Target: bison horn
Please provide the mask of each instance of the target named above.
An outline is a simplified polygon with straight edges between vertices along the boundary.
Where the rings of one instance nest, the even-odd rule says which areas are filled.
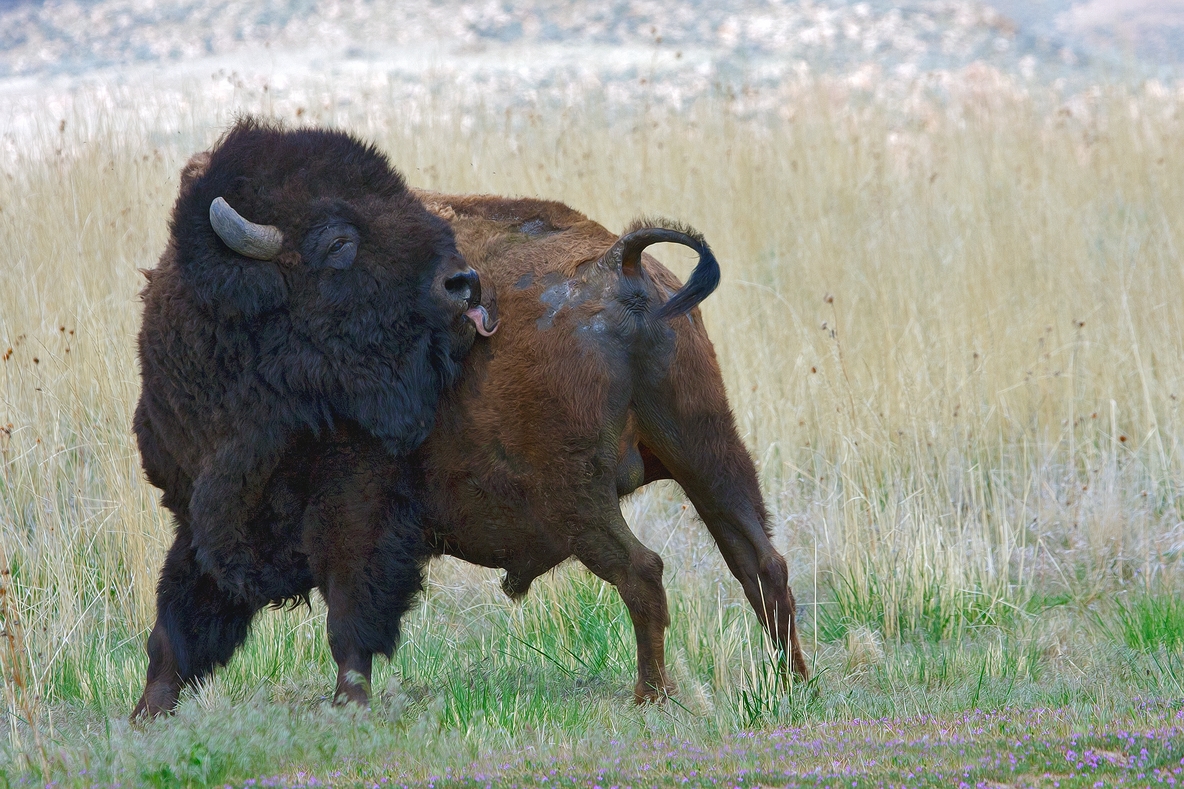
[[[211,202],[209,213],[210,223],[218,237],[230,248],[241,255],[258,260],[272,260],[278,255],[283,243],[283,232],[273,225],[261,225],[250,222],[243,217],[228,204],[220,195]]]

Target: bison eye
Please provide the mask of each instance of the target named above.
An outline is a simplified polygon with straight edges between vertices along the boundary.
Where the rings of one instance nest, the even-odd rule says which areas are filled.
[[[315,229],[306,237],[302,250],[306,263],[312,268],[332,268],[341,270],[350,268],[354,261],[360,241],[360,234],[354,226],[343,222],[333,222]]]

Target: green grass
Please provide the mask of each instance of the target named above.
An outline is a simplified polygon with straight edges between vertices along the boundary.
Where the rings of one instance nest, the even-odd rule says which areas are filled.
[[[960,637],[969,631],[989,626],[1006,627],[1014,624],[1023,601],[999,597],[980,589],[952,588],[936,579],[917,578],[913,576],[882,578],[874,568],[862,568],[855,573],[833,572],[827,576],[828,605],[819,610],[819,633],[824,640],[842,640],[852,628],[861,626],[909,639],[939,640]]]
[[[374,708],[366,712],[329,706],[333,666],[323,639],[323,608],[263,612],[246,646],[210,683],[184,696],[178,715],[137,729],[122,720],[139,691],[144,661],[140,639],[112,651],[97,642],[79,669],[83,677],[125,678],[92,685],[72,674],[56,677],[40,726],[50,775],[62,785],[128,783],[164,787],[234,784],[266,779],[287,785],[323,782],[368,786],[381,780],[419,786],[450,772],[438,785],[477,786],[497,774],[499,785],[674,785],[695,771],[691,785],[758,785],[775,779],[803,786],[877,786],[898,781],[907,786],[938,786],[968,770],[976,780],[1013,780],[1012,768],[1034,780],[1052,759],[1063,786],[1092,786],[1095,780],[1137,776],[1137,769],[1106,760],[1083,773],[1065,764],[1065,751],[1085,748],[1137,757],[1129,746],[1115,748],[1117,731],[1153,731],[1159,750],[1136,766],[1145,771],[1184,756],[1184,691],[1184,655],[1177,651],[1148,652],[1106,637],[1107,632],[1091,605],[1063,601],[997,626],[970,627],[955,639],[935,639],[927,628],[868,647],[854,629],[838,640],[810,644],[816,672],[810,683],[785,686],[740,595],[721,589],[713,607],[708,579],[684,572],[669,580],[675,611],[667,649],[681,695],[662,706],[635,707],[630,696],[635,669],[631,627],[615,591],[574,564],[542,579],[521,604],[501,598],[492,573],[478,586],[458,586],[459,562],[435,564],[428,597],[407,619],[406,637],[393,662],[376,668]],[[30,745],[18,753],[7,746],[0,753],[10,784],[39,774],[37,755]]]
[[[1184,660],[1071,638],[1059,656],[1035,641],[992,630],[960,642],[887,643],[879,662],[844,669],[844,647],[821,644],[818,656],[824,667],[810,684],[787,688],[758,656],[724,687],[689,685],[709,667],[687,666],[680,702],[637,709],[631,702],[629,667],[613,667],[600,674],[562,665],[560,655],[501,650],[514,642],[509,633],[492,640],[481,631],[511,627],[518,611],[487,611],[444,651],[422,652],[414,647],[437,638],[414,626],[395,666],[380,671],[374,707],[368,711],[331,708],[326,699],[332,676],[330,665],[284,665],[281,676],[269,676],[270,646],[254,638],[219,679],[184,699],[177,717],[134,729],[117,716],[64,700],[50,705],[56,725],[44,742],[52,775],[62,785],[122,783],[161,786],[243,785],[252,780],[299,786],[313,782],[368,786],[385,779],[396,784],[480,786],[497,775],[496,785],[675,785],[765,785],[838,786],[940,786],[957,777],[1014,784],[1018,775],[1050,787],[1038,777],[1049,772],[1067,786],[1093,786],[1098,779],[1134,778],[1158,768],[1175,769],[1184,755],[1184,703],[1177,689],[1184,680]],[[0,760],[11,784],[39,772],[8,751]],[[588,639],[571,660],[617,649],[612,635]],[[1091,750],[1108,755],[1088,770],[1076,769],[1065,753]],[[1119,732],[1139,732],[1134,747]],[[1147,733],[1149,754],[1139,756]]]
[[[1162,648],[1171,651],[1180,651],[1184,646],[1184,596],[1169,591],[1156,594],[1148,593],[1136,594],[1116,602],[1115,629],[1124,644],[1131,649],[1147,652],[1154,652]]]

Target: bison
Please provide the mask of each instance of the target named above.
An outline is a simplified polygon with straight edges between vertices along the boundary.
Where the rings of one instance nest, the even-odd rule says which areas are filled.
[[[157,593],[157,619],[148,641],[149,665],[146,687],[133,716],[172,710],[179,690],[228,660],[262,605],[304,598],[315,584],[328,600],[330,642],[339,666],[338,693],[353,699],[376,651],[390,655],[399,633],[399,618],[420,586],[420,565],[425,555],[419,511],[406,458],[429,434],[440,394],[451,384],[476,333],[489,333],[492,319],[482,306],[479,276],[459,256],[449,224],[427,210],[381,153],[343,133],[319,130],[289,131],[246,118],[186,167],[172,216],[168,244],[143,293],[144,316],[138,344],[143,386],[133,425],[147,475],[176,519],[176,535],[161,572]]]
[[[738,436],[709,338],[695,308],[718,284],[719,267],[701,235],[676,225],[638,223],[619,238],[563,204],[544,201],[418,193],[430,211],[451,223],[458,245],[485,282],[484,296],[470,291],[464,312],[473,322],[453,351],[471,344],[474,330],[485,336],[464,359],[457,387],[443,390],[432,433],[406,463],[384,449],[385,441],[361,423],[347,421],[329,434],[306,431],[286,452],[262,490],[263,503],[247,528],[272,538],[253,566],[276,582],[274,599],[299,598],[318,585],[328,602],[330,638],[339,669],[337,698],[365,702],[372,654],[388,651],[407,603],[420,581],[412,566],[428,554],[446,554],[506,571],[503,588],[512,598],[526,594],[533,579],[573,555],[618,588],[633,620],[638,643],[637,702],[659,700],[676,690],[665,669],[664,634],[669,622],[660,557],[636,540],[620,513],[619,498],[656,479],[675,479],[687,492],[789,668],[802,680],[808,673],[798,638],[786,563],[772,545],[753,461]],[[137,711],[171,710],[181,686],[201,675],[179,669],[165,621],[186,626],[189,640],[218,645],[202,665],[204,671],[230,657],[260,603],[242,601],[196,562],[179,514],[177,539],[161,579],[164,599],[169,567],[179,568],[185,590],[171,593],[150,640],[149,682]],[[699,251],[700,261],[686,286],[642,250],[657,242],[681,243]],[[498,310],[505,328],[490,337]]]
[[[573,555],[619,591],[635,627],[638,656],[637,702],[656,700],[676,690],[664,666],[664,633],[669,621],[660,557],[636,539],[620,512],[619,499],[653,480],[675,479],[686,492],[788,666],[802,680],[808,673],[798,638],[786,561],[773,547],[753,460],[738,435],[712,345],[695,306],[717,286],[720,268],[703,238],[692,230],[668,224],[637,223],[619,237],[562,203],[482,196],[459,197],[420,192],[429,209],[450,220],[460,250],[486,283],[487,301],[495,289],[502,327],[495,337],[479,341],[465,361],[458,386],[443,396],[433,433],[415,456],[422,471],[429,550],[505,571],[503,590],[513,598],[523,596],[535,578]],[[701,257],[685,287],[643,249],[661,241],[691,246]]]

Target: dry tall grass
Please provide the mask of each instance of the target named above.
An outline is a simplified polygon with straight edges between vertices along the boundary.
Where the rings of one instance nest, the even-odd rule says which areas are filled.
[[[528,113],[493,116],[436,103],[412,111],[384,104],[378,89],[364,107],[335,107],[328,88],[323,111],[279,112],[295,123],[330,121],[375,140],[417,186],[449,191],[536,195],[565,201],[616,229],[641,213],[674,216],[702,229],[722,262],[724,283],[704,308],[739,421],[760,465],[775,516],[776,543],[788,553],[810,635],[834,641],[853,629],[891,640],[919,629],[945,639],[976,625],[1005,622],[1036,595],[1065,594],[1087,600],[1130,583],[1153,585],[1177,566],[1182,547],[1184,344],[1184,127],[1172,99],[1103,93],[1061,112],[1012,93],[981,93],[901,107],[816,84],[776,119],[741,119],[726,102],[699,105],[683,116],[647,114],[610,122],[591,109],[544,117]],[[11,699],[69,696],[100,705],[131,703],[143,664],[116,657],[141,642],[152,620],[154,579],[172,530],[142,474],[129,424],[138,389],[134,350],[141,268],[152,267],[163,246],[179,168],[191,152],[212,142],[236,109],[274,110],[267,97],[242,93],[221,107],[190,100],[119,113],[96,106],[53,117],[0,173],[0,354],[0,539],[12,570],[3,585],[23,619],[29,688],[8,687]],[[667,486],[630,503],[637,532],[669,559],[684,616],[693,613],[724,684],[746,674],[744,646],[729,638],[722,607],[744,608],[725,568]],[[434,568],[432,600],[463,597],[498,606],[487,574],[441,563]],[[286,644],[309,623],[293,615],[263,618],[260,637]],[[428,616],[430,606],[414,616],[438,629],[464,624]],[[308,651],[276,657],[292,663],[310,659]]]

